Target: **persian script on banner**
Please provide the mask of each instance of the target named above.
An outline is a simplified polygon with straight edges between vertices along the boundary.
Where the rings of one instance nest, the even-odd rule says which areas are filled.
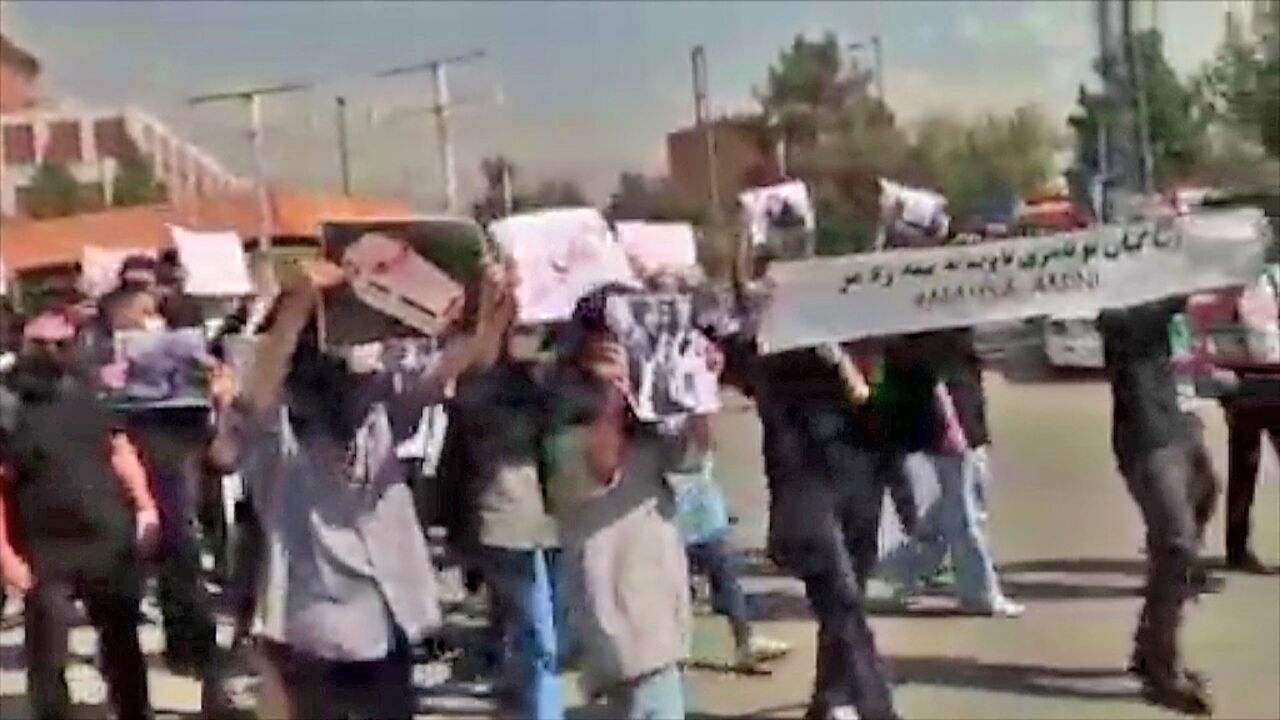
[[[634,284],[635,278],[622,247],[615,240],[603,216],[595,208],[559,208],[509,216],[493,223],[489,230],[500,248],[514,259],[520,279],[517,294],[520,324],[534,324],[563,321],[569,318],[579,298],[595,287],[613,282]]]
[[[776,264],[770,273],[776,285],[773,300],[761,323],[760,344],[764,352],[778,352],[827,342],[983,324],[1051,314],[1091,315],[1102,309],[1131,305],[1170,296],[1252,283],[1263,264],[1268,231],[1261,211],[1246,208],[1096,227],[1083,231],[965,246],[902,250]]]

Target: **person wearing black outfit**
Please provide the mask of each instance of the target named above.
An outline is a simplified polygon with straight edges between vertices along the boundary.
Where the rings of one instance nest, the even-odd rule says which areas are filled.
[[[746,286],[738,291],[748,317],[737,335],[722,339],[727,363],[725,379],[754,397],[763,430],[763,451],[770,498],[767,546],[769,558],[804,582],[807,597],[818,622],[818,648],[813,695],[805,717],[814,720],[840,716],[855,708],[861,718],[896,718],[891,690],[864,610],[862,580],[872,571],[876,558],[876,536],[884,492],[874,450],[880,444],[867,406],[855,406],[842,348],[804,349],[763,356],[757,354],[753,339],[755,320],[763,300]],[[753,274],[762,275],[768,260],[757,255]]]
[[[1226,514],[1226,561],[1230,568],[1257,574],[1265,574],[1269,572],[1249,547],[1250,518],[1259,472],[1263,436],[1268,437],[1273,448],[1280,456],[1280,395],[1238,393],[1223,399],[1222,403],[1228,428],[1228,472]],[[1280,373],[1272,372],[1271,388],[1280,383]]]
[[[1212,711],[1207,684],[1199,674],[1182,669],[1176,640],[1184,601],[1195,591],[1191,579],[1198,546],[1198,529],[1193,504],[1194,482],[1194,433],[1179,407],[1170,361],[1171,353],[1168,326],[1171,316],[1183,310],[1186,298],[1174,298],[1101,313],[1098,319],[1113,399],[1112,443],[1120,471],[1146,523],[1148,567],[1144,606],[1140,615],[1130,669],[1142,679],[1147,701],[1189,714],[1206,714]]]
[[[207,715],[231,714],[233,706],[223,686],[228,660],[217,644],[213,604],[205,588],[202,576],[200,542],[197,519],[203,471],[202,454],[212,436],[209,408],[132,409],[127,415],[127,434],[137,444],[145,464],[152,491],[158,502],[163,530],[158,556],[158,599],[162,612],[166,642],[164,655],[171,671],[198,677],[202,684],[202,706]],[[124,285],[103,302],[105,328],[109,336],[119,331],[163,329],[167,324],[158,317],[159,305],[152,288],[122,276]]]
[[[72,351],[74,331],[65,319],[50,314],[35,318],[28,326],[22,356],[0,391],[0,461],[6,481],[0,488],[0,538],[13,546],[0,547],[5,583],[26,594],[25,647],[31,702],[35,717],[49,720],[70,717],[71,703],[65,676],[69,628],[77,622],[76,598],[84,601],[90,621],[101,635],[101,671],[108,684],[110,702],[118,718],[132,720],[150,716],[146,669],[136,630],[141,590],[137,541],[146,549],[158,529],[156,513],[136,454],[111,411],[96,398],[92,386],[79,371]]]

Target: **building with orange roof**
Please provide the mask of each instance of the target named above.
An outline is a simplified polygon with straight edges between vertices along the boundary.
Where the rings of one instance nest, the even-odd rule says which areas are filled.
[[[0,219],[0,262],[12,275],[29,280],[74,280],[85,246],[122,250],[159,251],[170,246],[169,224],[205,231],[236,231],[251,249],[256,246],[261,225],[255,193],[246,191],[210,196],[181,204],[166,203],[125,207],[44,220],[13,218]],[[273,187],[269,193],[274,244],[285,247],[316,247],[324,221],[416,217],[410,205],[397,200],[355,197],[309,192],[287,187]]]

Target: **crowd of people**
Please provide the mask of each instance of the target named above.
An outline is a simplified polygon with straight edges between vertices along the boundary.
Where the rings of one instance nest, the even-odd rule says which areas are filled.
[[[756,633],[730,538],[731,515],[716,476],[709,415],[690,411],[652,421],[637,414],[632,352],[609,324],[609,299],[637,289],[608,284],[581,297],[569,321],[548,329],[517,325],[516,273],[510,263],[488,258],[468,292],[466,315],[438,339],[432,362],[409,365],[393,341],[356,349],[326,346],[316,308],[346,280],[341,269],[323,260],[306,261],[285,276],[265,313],[246,306],[216,331],[203,373],[208,407],[119,410],[103,398],[123,382],[111,348],[115,333],[201,324],[201,310],[181,294],[181,266],[137,258],[123,264],[119,285],[90,314],[64,306],[26,320],[0,391],[0,567],[6,591],[23,597],[29,698],[37,718],[68,717],[67,635],[80,599],[102,639],[101,668],[118,718],[150,716],[146,669],[136,630],[143,587],[156,575],[169,667],[201,680],[203,713],[218,718],[237,712],[226,691],[232,649],[220,646],[200,559],[210,537],[234,526],[233,542],[216,542],[215,578],[225,587],[238,641],[260,660],[262,715],[298,718],[410,718],[417,708],[412,669],[421,649],[443,626],[441,586],[427,528],[443,526],[449,547],[488,598],[491,633],[481,653],[509,689],[502,702],[513,716],[555,720],[565,715],[562,670],[578,667],[587,696],[605,703],[614,718],[681,718],[686,712],[682,665],[689,659],[693,574],[708,576],[713,608],[729,622],[738,670],[757,671],[788,652],[788,645]],[[817,657],[808,718],[897,718],[892,692],[865,612],[867,583],[876,576],[896,587],[893,600],[907,609],[950,557],[960,612],[1015,619],[1025,608],[1002,589],[986,527],[990,437],[980,361],[971,329],[954,329],[760,355],[753,338],[770,297],[769,252],[742,255],[729,307],[693,308],[708,373],[750,395],[760,416],[769,500],[768,557],[802,582],[817,624]],[[1119,468],[1147,526],[1148,585],[1131,664],[1150,701],[1195,714],[1210,709],[1204,679],[1182,667],[1175,640],[1183,601],[1214,583],[1195,561],[1217,489],[1196,427],[1178,405],[1167,330],[1179,300],[1104,313],[1100,320],[1114,395],[1114,445]],[[1237,394],[1228,400],[1231,435],[1228,560],[1237,569],[1263,570],[1248,548],[1248,516],[1261,433],[1277,438],[1277,406]],[[436,409],[448,419],[439,449],[411,447]],[[222,518],[222,477],[242,477],[244,490],[232,518]],[[233,370],[224,347],[234,335],[253,336],[251,361]],[[892,508],[904,540],[882,548],[884,508]],[[651,292],[672,292],[669,278],[651,278]]]

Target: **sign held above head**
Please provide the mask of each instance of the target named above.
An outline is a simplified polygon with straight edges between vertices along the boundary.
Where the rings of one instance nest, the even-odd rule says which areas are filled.
[[[484,249],[483,232],[470,218],[421,218],[323,222],[322,237],[325,257],[342,268],[349,282],[324,294],[321,313],[322,333],[326,346],[345,347],[406,335],[441,336],[463,313],[466,284],[476,276]]]

